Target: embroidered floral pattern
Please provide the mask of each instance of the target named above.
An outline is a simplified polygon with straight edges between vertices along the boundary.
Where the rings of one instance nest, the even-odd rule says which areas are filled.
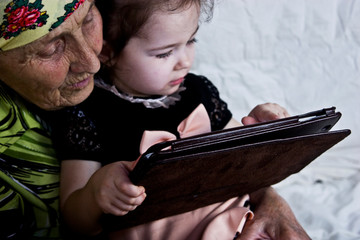
[[[3,18],[4,21],[0,27],[0,37],[7,39],[18,36],[22,32],[31,29],[36,29],[37,27],[41,27],[46,24],[48,16],[46,11],[40,11],[44,6],[40,0],[36,0],[35,2],[31,3],[27,0],[14,0],[7,5],[4,11],[5,11]]]
[[[79,6],[85,2],[85,0],[74,0],[73,2],[66,4],[64,8],[65,10],[65,14],[63,16],[59,17],[57,22],[56,22],[51,26],[50,31],[55,28],[57,27],[67,19],[75,10],[79,8]]]

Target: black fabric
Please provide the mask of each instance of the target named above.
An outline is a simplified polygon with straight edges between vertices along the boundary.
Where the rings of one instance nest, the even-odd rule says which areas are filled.
[[[90,97],[76,107],[67,108],[63,110],[51,113],[50,117],[50,121],[53,131],[54,142],[60,159],[82,159],[99,161],[104,165],[116,161],[135,161],[139,156],[139,147],[141,138],[145,130],[162,130],[170,132],[178,136],[177,130],[177,126],[192,113],[195,108],[201,103],[205,106],[210,118],[212,130],[219,130],[224,128],[231,118],[232,114],[228,109],[226,103],[220,99],[218,90],[206,77],[189,74],[185,78],[184,85],[187,89],[180,93],[182,99],[167,109],[163,108],[148,109],[142,103],[131,103],[116,96],[112,93],[103,89],[96,87]]]

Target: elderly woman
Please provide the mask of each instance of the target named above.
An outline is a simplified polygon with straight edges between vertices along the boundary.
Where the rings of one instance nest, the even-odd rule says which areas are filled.
[[[102,23],[100,15],[92,0],[64,0],[60,1],[48,0],[27,1],[23,0],[0,0],[0,162],[0,217],[1,221],[0,239],[7,237],[26,238],[23,236],[31,236],[51,238],[59,236],[58,229],[58,220],[59,164],[55,156],[48,134],[46,125],[41,122],[36,113],[38,108],[49,110],[77,104],[87,98],[93,88],[93,77],[100,67],[100,63],[97,57],[102,47]]]
[[[56,158],[49,135],[50,131],[46,122],[41,119],[42,111],[56,110],[63,107],[76,105],[86,99],[93,89],[94,75],[101,67],[98,58],[102,45],[102,22],[93,0],[0,0],[0,7],[0,89],[0,221],[1,227],[0,238],[19,239],[44,238],[44,239],[59,238],[59,163]],[[255,208],[255,218],[248,222],[241,237],[245,239],[257,239],[261,237],[269,237],[275,239],[308,239],[306,235],[286,203],[273,189],[267,188],[251,194],[252,204]],[[119,173],[124,168],[119,161],[99,169],[79,194],[86,197],[81,205],[74,205],[76,213],[66,219],[73,218],[72,222],[78,223],[83,227],[75,229],[89,235],[101,232],[102,228],[98,220],[103,213],[97,209],[100,189],[107,188],[114,178],[128,180],[127,175]],[[75,176],[70,176],[76,181],[83,181]]]

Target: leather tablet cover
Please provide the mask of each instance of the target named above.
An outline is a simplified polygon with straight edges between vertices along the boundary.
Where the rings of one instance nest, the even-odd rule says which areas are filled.
[[[134,183],[145,187],[147,196],[143,204],[124,216],[119,217],[108,215],[104,216],[104,226],[110,230],[126,228],[189,211],[237,196],[252,192],[264,187],[270,186],[301,170],[319,156],[351,133],[349,129],[329,132],[341,116],[333,107],[292,117],[259,124],[223,130],[154,145],[142,156],[130,177]]]

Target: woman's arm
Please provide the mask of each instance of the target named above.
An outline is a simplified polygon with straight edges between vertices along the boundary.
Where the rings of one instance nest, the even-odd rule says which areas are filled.
[[[133,210],[142,203],[146,196],[144,188],[133,185],[127,176],[134,163],[128,162],[117,162],[101,167],[99,162],[80,160],[67,160],[62,162],[61,169],[60,203],[61,211],[64,219],[69,228],[77,232],[89,235],[95,235],[101,232],[102,228],[99,222],[100,217],[104,213],[108,213],[119,216],[124,215]]]
[[[250,200],[252,208],[254,212],[254,219],[247,221],[239,239],[253,240],[260,239],[281,239],[304,240],[309,240],[310,238],[302,227],[298,222],[290,207],[282,197],[272,188],[268,187],[269,188],[264,188],[250,194]]]

